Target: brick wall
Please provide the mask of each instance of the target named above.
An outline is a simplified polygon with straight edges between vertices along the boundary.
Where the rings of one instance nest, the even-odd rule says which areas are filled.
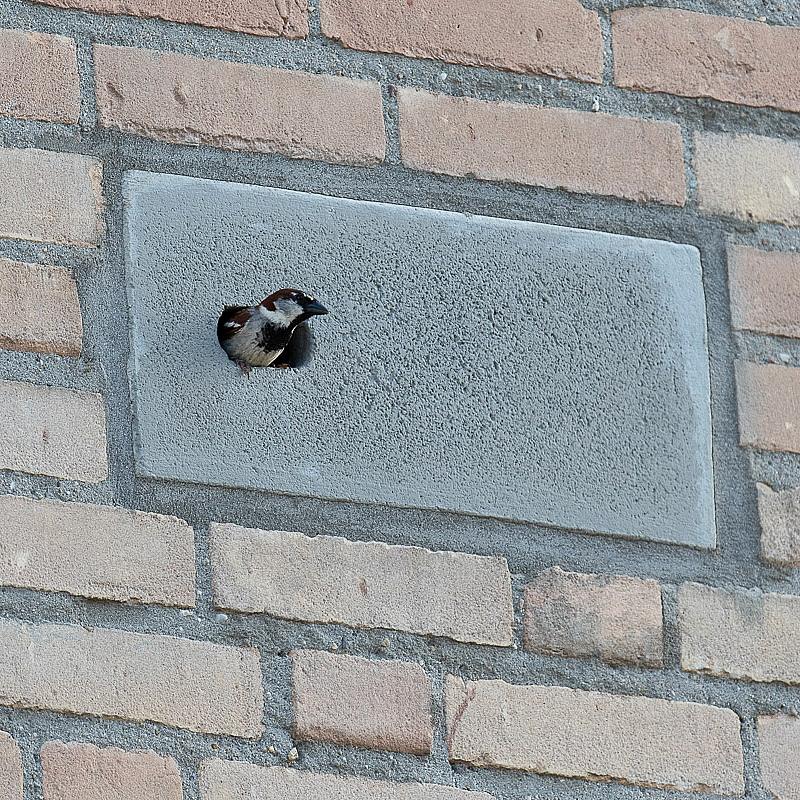
[[[326,797],[416,800],[674,800],[688,792],[756,800],[800,798],[800,102],[800,10],[795,2],[504,0],[250,0],[0,0],[0,799],[5,800],[229,800]],[[541,222],[685,243],[700,249],[708,319],[718,545],[705,550],[435,511],[381,507],[145,478],[136,469],[128,360],[131,342],[124,267],[122,178],[128,170],[146,170]]]

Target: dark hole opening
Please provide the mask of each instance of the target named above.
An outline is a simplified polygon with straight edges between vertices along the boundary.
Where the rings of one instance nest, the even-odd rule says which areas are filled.
[[[303,321],[295,330],[285,350],[281,355],[270,367],[275,368],[284,368],[288,367],[296,369],[304,367],[312,360],[314,351],[314,341],[311,326]]]

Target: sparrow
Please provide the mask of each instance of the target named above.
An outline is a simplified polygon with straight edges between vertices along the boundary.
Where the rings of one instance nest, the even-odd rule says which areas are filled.
[[[218,321],[217,332],[219,343],[230,359],[247,375],[253,367],[290,367],[290,363],[282,357],[298,327],[313,316],[327,314],[328,310],[313,297],[297,289],[285,288],[272,293],[256,306],[226,306]]]

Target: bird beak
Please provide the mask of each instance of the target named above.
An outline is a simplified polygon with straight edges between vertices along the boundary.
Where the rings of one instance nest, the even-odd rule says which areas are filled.
[[[314,315],[324,315],[329,313],[327,308],[325,308],[322,304],[315,300],[315,301],[309,303],[304,306],[304,312]]]

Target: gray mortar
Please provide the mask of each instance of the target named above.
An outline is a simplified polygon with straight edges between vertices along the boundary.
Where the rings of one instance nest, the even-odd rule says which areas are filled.
[[[800,457],[791,454],[745,453],[738,446],[732,361],[738,354],[761,361],[775,360],[786,351],[799,364],[800,346],[785,340],[729,332],[725,241],[779,249],[800,249],[800,230],[702,216],[693,199],[682,209],[417,173],[398,164],[396,113],[387,100],[390,162],[374,169],[342,167],[284,158],[169,145],[96,129],[91,94],[85,94],[80,127],[0,119],[0,144],[93,154],[104,159],[108,239],[98,250],[0,240],[0,256],[73,267],[79,282],[87,348],[80,359],[0,352],[0,377],[98,390],[107,394],[112,478],[97,487],[0,471],[0,491],[115,504],[182,516],[197,527],[199,563],[198,613],[187,617],[174,610],[83,600],[59,594],[0,588],[0,614],[14,618],[150,631],[260,647],[264,655],[268,731],[260,742],[194,734],[161,726],[4,708],[0,710],[0,726],[21,742],[28,773],[38,776],[38,748],[50,737],[153,749],[176,757],[183,771],[187,800],[197,800],[196,766],[203,757],[220,756],[266,764],[282,763],[291,741],[286,652],[295,647],[338,648],[344,652],[421,661],[439,686],[443,673],[691,700],[732,707],[743,719],[748,800],[768,800],[760,788],[751,719],[760,712],[800,712],[799,690],[776,684],[761,685],[682,673],[679,668],[674,595],[676,584],[691,579],[722,587],[747,586],[800,594],[800,573],[771,567],[759,562],[759,532],[752,475],[779,486],[800,485]],[[129,354],[122,244],[121,174],[134,169],[266,185],[338,196],[534,221],[686,243],[700,248],[709,332],[718,549],[710,552],[459,515],[316,500],[134,478],[127,366]],[[528,654],[516,649],[476,647],[389,631],[353,631],[340,626],[306,625],[235,613],[220,623],[211,605],[206,530],[212,520],[423,545],[431,548],[506,555],[513,570],[516,608],[526,579],[554,563],[570,569],[654,577],[664,584],[668,661],[663,671],[611,667],[595,660],[551,658]],[[79,40],[80,72],[85,91],[92,87],[91,42],[148,47],[245,62],[343,74],[481,98],[589,109],[596,95],[602,111],[676,121],[685,131],[710,130],[800,139],[800,115],[552,79],[347,51],[321,38],[315,18],[310,41],[303,44],[165,23],[67,12],[12,0],[0,0],[0,25],[69,35]],[[436,699],[436,751],[427,759],[300,743],[301,768],[447,783],[491,792],[500,800],[523,800],[528,797],[579,800],[685,800],[687,794],[448,765],[444,750],[440,699]],[[668,3],[672,7],[799,25],[800,11],[796,3],[710,0]],[[585,5],[600,10],[655,3],[587,1]],[[42,798],[39,777],[26,786],[26,800]],[[280,757],[266,752],[270,742],[280,748]],[[379,649],[384,636],[392,642],[388,653]]]

